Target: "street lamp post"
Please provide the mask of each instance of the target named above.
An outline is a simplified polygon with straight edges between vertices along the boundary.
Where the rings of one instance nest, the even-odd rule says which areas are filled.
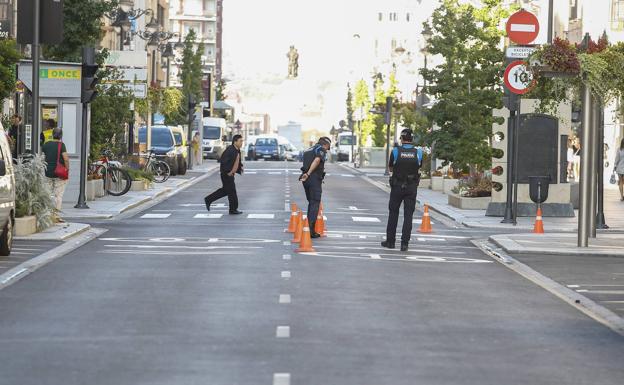
[[[127,38],[126,35],[131,30],[133,21],[146,14],[153,15],[153,10],[149,9],[134,9],[134,0],[121,0],[118,7],[111,12],[104,15],[114,22],[110,23],[120,35],[120,40],[119,49],[124,50],[124,44]]]

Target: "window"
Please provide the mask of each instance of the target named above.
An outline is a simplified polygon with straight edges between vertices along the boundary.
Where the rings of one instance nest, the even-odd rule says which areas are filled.
[[[381,21],[379,22],[383,21],[383,13],[379,12],[378,15],[378,21]]]
[[[203,138],[206,139],[219,139],[221,135],[221,129],[220,127],[208,126],[204,126],[203,129]]]
[[[0,0],[0,20],[8,20],[12,19],[11,10],[10,3],[9,5],[9,0]]]
[[[570,20],[574,20],[578,19],[578,8],[577,4],[578,0],[570,0]]]
[[[183,25],[183,33],[184,37],[189,33],[192,28],[198,36],[201,34],[201,23],[195,22],[185,22]]]
[[[406,16],[406,21],[409,22],[410,22],[410,17],[411,17],[410,13],[407,13]]]
[[[612,0],[611,19],[613,21],[624,21],[624,0]]]

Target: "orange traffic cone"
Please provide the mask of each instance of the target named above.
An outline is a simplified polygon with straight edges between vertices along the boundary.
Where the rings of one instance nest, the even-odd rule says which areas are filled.
[[[324,216],[322,212],[323,211],[319,211],[316,222],[315,223],[315,227],[314,231],[324,237],[326,236],[325,231],[325,227]]]
[[[303,233],[302,234],[301,240],[300,247],[295,250],[295,251],[299,253],[302,252],[313,252],[315,251],[312,246],[312,242],[310,232],[309,223],[307,217],[304,221]]]
[[[285,232],[291,233],[295,233],[297,224],[297,219],[298,215],[297,214],[298,208],[296,204],[292,202],[291,207],[291,214],[289,223],[288,228]]]
[[[303,230],[303,222],[301,210],[298,211],[296,222],[297,220],[296,228],[293,239],[292,239],[291,243],[300,243],[301,241],[302,234]]]
[[[542,212],[541,207],[538,207],[537,211],[536,220],[534,226],[533,234],[534,233],[538,234],[542,234],[544,233],[544,229],[542,217]]]
[[[422,219],[421,225],[419,231],[421,233],[431,233],[432,231],[430,216],[428,208],[428,205],[424,205],[424,213]]]

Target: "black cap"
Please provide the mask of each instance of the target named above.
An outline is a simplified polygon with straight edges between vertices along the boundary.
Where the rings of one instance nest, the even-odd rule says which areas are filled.
[[[413,140],[413,131],[410,129],[403,129],[400,135],[402,140],[410,142]]]

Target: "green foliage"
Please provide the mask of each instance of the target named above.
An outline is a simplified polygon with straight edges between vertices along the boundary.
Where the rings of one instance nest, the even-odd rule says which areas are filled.
[[[188,95],[192,95],[198,102],[203,100],[202,89],[202,83],[203,75],[201,57],[204,52],[204,48],[203,44],[197,44],[197,38],[196,33],[192,28],[185,38],[182,62],[180,73],[179,75],[182,83],[182,91],[185,97],[185,102],[183,108],[187,109],[188,101]]]
[[[227,85],[227,83],[224,79],[220,79],[216,84],[215,89],[215,96],[216,100],[221,101],[223,101],[227,99],[226,89]]]
[[[53,223],[55,207],[55,203],[52,197],[52,193],[45,177],[46,165],[43,155],[38,154],[25,163],[22,158],[18,159],[15,168],[16,200],[16,217],[21,217],[35,215],[37,220],[37,227],[39,231],[50,227]]]
[[[453,192],[463,197],[487,197],[491,196],[492,186],[492,182],[491,177],[486,176],[482,173],[478,173],[468,177],[460,179],[457,187],[453,188]]]
[[[353,118],[354,111],[353,108],[353,95],[351,87],[349,83],[347,85],[346,112],[347,112],[347,122],[348,120],[350,126],[349,127],[351,130],[354,119]]]
[[[81,49],[84,45],[97,47],[104,34],[102,27],[104,15],[116,8],[118,4],[118,0],[104,0],[96,1],[74,0],[65,0],[63,13],[64,31],[62,43],[57,45],[44,46],[43,51],[44,57],[49,60],[81,62]]]
[[[361,79],[356,83],[355,90],[354,100],[353,102],[354,110],[362,113],[361,119],[363,119],[360,123],[361,134],[359,138],[359,143],[362,147],[366,142],[365,138],[368,138],[372,133],[374,126],[371,116],[369,112],[372,106],[370,98],[369,89],[368,85],[365,80]]]
[[[150,106],[150,111],[154,112],[158,112],[164,115],[166,124],[175,125],[187,123],[183,108],[184,95],[180,89],[173,87],[162,88],[158,87],[149,87],[148,91],[148,95]],[[147,120],[148,112],[148,99],[137,99],[135,102],[135,109],[140,116],[145,120]]]
[[[422,111],[417,111],[412,104],[404,104],[398,106],[396,114],[397,115],[398,123],[403,127],[411,129],[414,133],[414,142],[419,145],[428,145],[432,144],[428,142],[431,125],[429,121]]]
[[[127,167],[122,168],[128,172],[128,173],[133,181],[140,181],[153,182],[154,180],[154,174],[140,169],[131,168]]]
[[[428,48],[430,54],[443,56],[444,63],[436,67],[421,71],[422,76],[427,80],[428,86],[425,92],[439,100],[427,113],[429,119],[442,129],[432,132],[429,141],[436,140],[436,156],[457,169],[464,169],[470,167],[482,170],[488,168],[491,162],[489,139],[491,135],[491,127],[495,119],[492,115],[493,109],[502,107],[503,92],[501,87],[504,64],[504,56],[499,47],[503,33],[499,27],[504,19],[510,15],[510,10],[505,7],[502,0],[483,0],[479,9],[458,0],[443,0],[441,6],[435,10],[428,24],[433,33]]]
[[[103,80],[97,87],[99,94],[94,100],[91,105],[91,115],[90,152],[92,157],[98,156],[103,148],[109,148],[115,153],[120,154],[125,153],[127,147],[125,144],[125,125],[134,118],[130,110],[130,106],[133,99],[132,93],[125,89],[119,81],[121,74],[116,68],[100,70],[97,75]]]
[[[19,60],[21,56],[17,48],[15,40],[11,39],[7,39],[3,40],[0,40],[0,105],[2,100],[10,96],[15,88],[16,78],[15,69],[15,65]]]

